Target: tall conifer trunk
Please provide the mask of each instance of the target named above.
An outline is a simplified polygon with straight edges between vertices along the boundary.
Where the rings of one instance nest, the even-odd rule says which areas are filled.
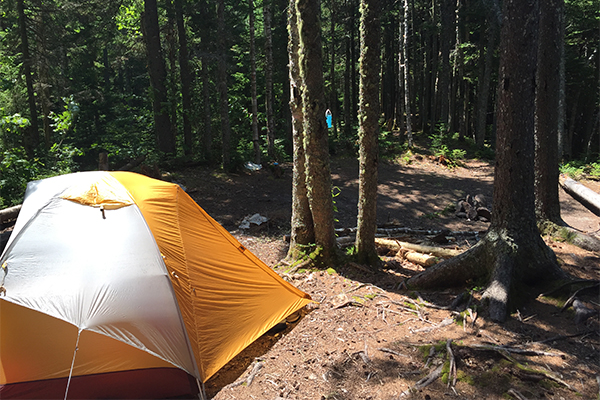
[[[400,41],[402,44],[402,50],[399,56],[399,62],[401,66],[404,91],[404,109],[406,116],[406,126],[408,146],[412,148],[413,144],[412,123],[410,90],[409,55],[408,47],[410,39],[409,24],[409,0],[404,0],[404,16],[402,25],[402,33]]]
[[[486,279],[489,283],[482,297],[488,301],[488,310],[491,320],[504,321],[520,299],[524,299],[527,287],[531,288],[566,276],[558,265],[556,257],[540,236],[536,224],[534,201],[534,124],[535,102],[535,72],[537,64],[538,14],[537,0],[505,0],[501,38],[497,148],[494,184],[493,207],[494,213],[491,225],[485,236],[473,247],[460,255],[440,263],[409,279],[407,285],[422,287],[449,287],[463,284],[468,280]]]
[[[292,119],[293,153],[292,198],[291,232],[290,245],[288,255],[291,259],[296,259],[308,245],[315,242],[315,232],[308,197],[308,191],[306,182],[306,160],[304,148],[303,107],[301,91],[303,86],[300,74],[299,57],[299,38],[295,0],[290,0],[288,11],[288,48],[290,92],[290,108]]]
[[[314,227],[316,245],[321,248],[321,261],[326,265],[331,265],[335,263],[336,255],[336,245],[334,227],[331,177],[330,173],[328,135],[325,118],[324,87],[320,11],[319,3],[313,0],[296,0],[296,6],[299,30],[300,46],[300,72],[303,84],[302,96],[303,104],[306,165],[308,196]]]
[[[381,65],[380,58],[380,5],[379,0],[361,0],[360,7],[360,35],[361,45],[360,68],[359,126],[359,190],[356,246],[358,262],[375,266],[379,260],[375,246],[377,192],[379,116],[380,112],[379,95],[380,80],[379,75]]]
[[[254,161],[257,165],[261,163],[261,153],[258,126],[258,116],[257,93],[256,53],[255,48],[255,29],[254,2],[253,0],[249,0],[249,23],[250,45],[251,90],[252,123],[252,137],[254,153]]]
[[[184,0],[174,0],[179,48],[179,61],[181,88],[182,104],[183,135],[184,137],[184,151],[185,155],[191,155],[193,149],[192,126],[192,100],[191,96],[192,76],[190,71],[188,50],[187,37],[184,21],[184,16],[182,2]]]
[[[264,28],[265,34],[265,101],[267,124],[268,154],[271,160],[275,160],[275,128],[273,110],[273,47],[272,40],[271,17],[271,7],[270,0],[264,0],[263,3]]]
[[[560,215],[560,206],[558,192],[559,164],[558,143],[558,126],[560,87],[559,75],[560,63],[555,62],[561,58],[560,50],[561,38],[561,13],[564,8],[564,0],[545,0],[540,2],[540,8],[538,58],[536,94],[535,131],[535,186],[536,212],[538,219],[550,221],[559,224],[564,224]]]
[[[220,99],[221,130],[222,160],[222,164],[223,170],[228,171],[230,167],[230,142],[231,132],[229,116],[228,85],[227,87],[227,65],[226,61],[227,53],[226,47],[225,16],[224,17],[225,9],[224,0],[218,0],[217,7],[219,57],[218,58],[218,87]]]
[[[145,9],[142,19],[142,29],[147,48],[148,72],[152,89],[152,101],[158,150],[168,154],[174,154],[176,150],[175,139],[173,135],[171,119],[167,105],[168,101],[167,90],[165,84],[167,76],[166,69],[160,42],[160,33],[158,21],[158,13],[156,0],[144,0]]]

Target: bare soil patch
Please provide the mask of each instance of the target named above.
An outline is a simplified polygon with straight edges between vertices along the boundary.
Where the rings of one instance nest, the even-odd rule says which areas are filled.
[[[529,399],[597,399],[599,395],[600,357],[599,319],[600,299],[598,290],[579,295],[585,305],[597,311],[583,323],[576,323],[572,307],[560,311],[564,301],[577,287],[572,287],[560,296],[535,298],[514,312],[505,324],[490,323],[477,305],[479,294],[477,285],[434,292],[414,292],[403,289],[402,280],[421,271],[421,267],[382,251],[385,267],[376,271],[350,264],[323,271],[303,270],[288,274],[285,266],[278,264],[287,253],[287,244],[282,238],[289,230],[291,199],[291,167],[285,164],[283,177],[275,178],[269,170],[226,175],[200,169],[191,169],[175,175],[205,210],[228,229],[248,248],[286,279],[312,296],[316,303],[304,310],[299,320],[287,322],[282,331],[267,333],[239,355],[205,384],[210,399],[395,399],[402,398],[433,399],[499,399],[523,397]],[[448,246],[465,249],[477,240],[477,234],[460,235],[460,231],[484,233],[489,223],[456,218],[453,207],[457,200],[468,195],[483,194],[491,204],[493,185],[493,165],[483,161],[469,161],[462,167],[450,169],[425,157],[414,157],[410,164],[381,163],[379,177],[378,220],[379,226],[451,231],[454,239]],[[334,159],[332,163],[332,175],[339,194],[335,198],[339,228],[355,227],[356,222],[358,190],[357,163],[355,159]],[[600,279],[600,255],[585,251],[556,238],[546,238],[566,270],[580,279]],[[598,234],[600,219],[560,190],[562,216],[573,227],[591,234]],[[249,231],[237,228],[244,217],[256,213],[269,218],[269,222]],[[406,391],[439,367],[443,374],[431,384],[412,393]],[[466,291],[472,293],[473,299],[465,311],[465,303],[454,311],[446,309],[458,295]],[[448,385],[449,355],[446,351],[448,340],[456,363],[456,383]],[[412,235],[411,241],[426,241],[428,235]],[[598,193],[600,185],[590,181],[585,184]],[[537,352],[522,354],[516,350],[528,350]],[[508,350],[490,346],[507,346]]]

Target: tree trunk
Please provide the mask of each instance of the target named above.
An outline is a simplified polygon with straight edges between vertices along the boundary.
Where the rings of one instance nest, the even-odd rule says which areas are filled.
[[[265,95],[266,117],[267,127],[268,149],[268,154],[271,160],[275,160],[275,129],[273,111],[273,50],[271,26],[271,9],[270,0],[264,0],[263,3],[264,28],[265,34]]]
[[[481,52],[485,52],[484,61],[481,65],[480,72],[480,82],[477,95],[477,109],[475,136],[478,147],[483,148],[485,142],[489,99],[490,95],[490,87],[493,59],[496,48],[496,39],[498,32],[498,26],[497,21],[492,12],[491,7],[486,10],[487,32],[487,45]]]
[[[547,247],[537,231],[534,201],[534,143],[535,73],[537,62],[537,21],[538,13],[537,0],[505,0],[504,5],[500,60],[497,150],[495,171],[493,204],[494,214],[490,228],[482,240],[468,251],[452,259],[443,262],[408,280],[410,286],[433,287],[444,287],[464,284],[467,280],[487,279],[489,283],[483,297],[488,300],[490,318],[495,321],[504,321],[518,297],[523,298],[524,286],[545,283],[551,280],[566,277],[559,267],[554,253]]]
[[[249,23],[250,45],[251,91],[252,122],[252,137],[254,152],[254,161],[257,165],[261,163],[261,153],[258,126],[258,116],[257,93],[256,53],[255,50],[255,21],[253,0],[249,0]]]
[[[412,123],[410,89],[410,76],[409,69],[410,65],[409,60],[409,53],[408,49],[410,36],[408,19],[409,21],[409,0],[404,0],[404,14],[401,39],[402,47],[401,56],[399,55],[400,64],[402,69],[402,75],[404,91],[404,110],[406,114],[406,128],[409,149],[413,147]]]
[[[189,156],[193,154],[193,149],[192,126],[191,119],[193,114],[192,105],[191,89],[192,83],[192,76],[190,71],[186,30],[185,28],[182,1],[184,0],[174,0],[179,46],[179,60],[181,87],[182,103],[183,134],[184,138],[184,154]]]
[[[361,48],[360,71],[359,138],[359,190],[356,247],[358,263],[378,266],[379,260],[374,243],[377,218],[376,212],[377,198],[378,154],[379,116],[379,93],[380,81],[379,76],[380,64],[380,5],[379,0],[361,0],[360,7],[360,28]]]
[[[337,118],[338,114],[337,103],[337,94],[335,74],[335,66],[336,58],[335,43],[336,45],[335,37],[336,19],[337,9],[335,6],[335,0],[330,0],[330,12],[331,16],[330,25],[330,36],[331,44],[330,55],[331,59],[330,62],[330,81],[329,106],[332,112],[332,119],[333,137],[337,139],[338,135]]]
[[[558,123],[560,84],[559,78],[560,54],[561,13],[564,8],[564,0],[546,0],[540,2],[539,36],[537,69],[535,123],[535,196],[536,214],[539,221],[550,221],[560,225],[564,225],[560,213],[560,207],[558,189],[559,167],[558,140]]]
[[[352,60],[351,61],[350,42],[350,38],[347,36],[345,39],[345,61],[344,84],[344,131],[345,139],[348,140],[351,136],[352,119],[351,115],[352,111],[351,104],[351,81],[350,83],[351,75],[350,73]],[[349,12],[348,0],[346,0],[346,10]]]
[[[27,34],[27,22],[24,9],[24,0],[17,0],[17,4],[18,22],[21,41],[21,51],[23,60],[23,70],[25,77],[30,118],[30,125],[24,140],[24,147],[29,158],[33,158],[35,150],[39,144],[39,134],[37,112],[35,97],[35,93],[33,85],[32,59],[29,50],[29,42]]]
[[[303,111],[301,90],[302,86],[299,63],[299,38],[295,0],[290,0],[288,14],[288,46],[290,93],[290,109],[292,117],[293,151],[292,200],[291,233],[291,237],[288,257],[294,259],[298,258],[308,245],[315,242],[315,235],[308,197],[308,192],[306,184],[306,172],[305,165],[306,159],[304,150]]]
[[[559,29],[560,29],[559,38],[559,51],[560,55],[559,70],[559,106],[557,120],[558,128],[558,153],[559,161],[564,159],[565,154],[566,116],[566,103],[565,99],[566,95],[565,60],[565,23],[564,0],[563,3],[563,8],[560,14]]]
[[[172,122],[171,125],[173,139],[176,144],[177,142],[178,130],[178,101],[176,93],[179,91],[179,85],[177,81],[177,48],[178,46],[176,32],[176,24],[174,8],[171,0],[167,0],[167,20],[166,29],[164,29],[168,64],[166,85],[167,89],[168,103],[167,103],[170,108],[169,114]]]
[[[228,88],[227,83],[226,45],[225,38],[226,34],[225,31],[224,0],[218,0],[217,6],[218,34],[219,55],[218,62],[218,84],[220,99],[221,127],[222,157],[222,166],[224,171],[228,171],[230,167],[230,142],[231,132],[229,116]]]
[[[48,51],[47,46],[46,23],[48,20],[48,12],[42,7],[37,22],[37,27],[39,34],[38,51],[41,56],[39,64],[39,79],[41,88],[40,93],[40,100],[42,112],[42,124],[44,136],[44,143],[47,151],[52,147],[53,131],[50,118],[51,108],[50,89],[51,85],[50,81],[50,77],[47,59]],[[109,70],[107,62],[107,55],[106,48],[104,48],[103,60],[105,67],[105,89],[108,94],[108,86],[106,80],[106,76]]]
[[[438,89],[440,101],[440,115],[438,121],[444,125],[444,134],[448,133],[449,113],[450,89],[451,78],[450,55],[450,49],[454,31],[453,27],[454,15],[454,0],[441,0],[441,19],[440,52],[442,67],[440,76]]]
[[[350,107],[351,113],[350,115],[351,125],[353,125],[357,122],[358,90],[358,83],[356,67],[356,62],[357,58],[356,53],[356,22],[357,0],[350,0],[350,10],[349,27],[350,29],[348,33],[350,37],[350,57],[351,61],[350,66],[351,100]]]
[[[302,97],[304,109],[304,124],[307,183],[309,201],[314,227],[316,245],[322,249],[321,260],[326,265],[335,264],[336,254],[336,247],[333,214],[332,190],[328,148],[328,135],[325,118],[323,68],[321,34],[321,25],[319,15],[320,10],[318,2],[310,0],[296,0],[296,4],[300,43],[300,70],[303,86]]]
[[[158,13],[156,0],[144,0],[145,9],[142,19],[142,29],[146,43],[148,64],[148,72],[152,89],[152,101],[158,150],[167,154],[174,154],[176,150],[174,137],[172,133],[172,124],[168,109],[163,105],[168,104],[167,90],[165,84],[167,75],[164,60],[162,54],[159,32],[158,17]]]

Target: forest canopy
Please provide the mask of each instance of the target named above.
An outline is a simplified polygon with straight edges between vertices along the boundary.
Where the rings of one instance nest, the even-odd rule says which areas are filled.
[[[0,208],[20,203],[26,181],[44,176],[98,168],[99,153],[107,153],[111,168],[118,168],[141,156],[151,165],[195,162],[235,170],[247,161],[284,162],[293,157],[288,64],[287,0],[202,0],[198,1],[172,0],[71,1],[0,0]],[[380,138],[383,153],[400,155],[407,147],[407,115],[412,118],[412,131],[432,140],[432,148],[452,156],[451,141],[458,138],[472,144],[478,157],[493,157],[495,138],[495,110],[498,73],[500,4],[496,0],[420,1],[384,1],[381,9]],[[600,12],[596,0],[569,0],[565,2],[563,59],[558,79],[564,80],[559,127],[561,160],[595,161],[600,153],[598,77]],[[359,90],[359,0],[322,0],[321,5],[322,47],[326,105],[333,115],[329,138],[330,153],[357,153]],[[163,66],[164,98],[159,101],[152,73],[155,63]],[[156,8],[158,34],[152,34],[151,11]],[[403,99],[409,93],[409,114]],[[159,127],[157,115],[164,117]]]

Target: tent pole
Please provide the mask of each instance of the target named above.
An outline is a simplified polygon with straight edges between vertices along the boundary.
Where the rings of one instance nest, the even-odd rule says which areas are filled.
[[[196,381],[198,385],[199,391],[198,396],[200,400],[208,400],[206,394],[204,382],[203,382],[196,378]]]
[[[79,329],[78,331],[76,343],[74,352],[72,362],[70,369],[69,375],[65,392],[64,400],[68,399],[67,398],[68,393],[72,375],[73,371],[76,354],[78,350],[78,345],[80,337],[81,331],[83,330]]]

